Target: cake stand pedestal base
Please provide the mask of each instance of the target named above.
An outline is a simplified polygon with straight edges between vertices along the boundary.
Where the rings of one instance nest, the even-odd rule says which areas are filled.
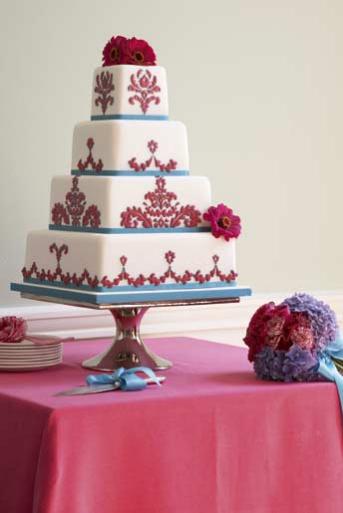
[[[156,370],[164,370],[171,367],[172,363],[166,359],[154,354],[151,350],[146,347],[140,335],[140,328],[141,320],[149,307],[136,308],[138,307],[132,307],[130,308],[113,308],[109,309],[116,323],[116,336],[112,344],[106,351],[86,360],[82,364],[83,367],[99,371],[113,371],[120,367],[129,368],[139,366],[146,366]]]
[[[251,291],[249,288],[233,288],[231,294],[227,297],[166,300],[145,301],[138,303],[109,303],[97,304],[77,300],[53,297],[47,295],[22,292],[20,297],[36,300],[101,310],[109,310],[114,318],[117,329],[115,339],[109,348],[103,352],[82,362],[82,366],[88,369],[112,372],[121,367],[130,368],[137,366],[146,366],[156,370],[165,370],[172,367],[172,363],[166,359],[156,355],[144,344],[140,334],[140,326],[142,318],[149,308],[158,307],[201,305],[210,305],[226,303],[238,303],[242,295],[250,295]]]

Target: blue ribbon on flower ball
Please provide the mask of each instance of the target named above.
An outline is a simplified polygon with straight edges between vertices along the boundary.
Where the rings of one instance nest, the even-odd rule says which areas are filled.
[[[340,337],[328,344],[325,349],[319,356],[319,365],[317,371],[320,375],[324,377],[328,380],[334,382],[336,385],[339,396],[342,411],[343,413],[343,377],[336,367],[335,360],[341,361],[343,366],[343,339]]]
[[[160,383],[154,371],[147,367],[141,366],[128,369],[122,367],[118,368],[114,373],[110,374],[89,375],[86,379],[86,381],[89,386],[106,385],[108,384],[115,385],[121,390],[126,391],[132,391],[143,390],[148,384],[146,379],[142,378],[136,374],[138,372],[146,374],[150,379],[151,381],[160,386]]]

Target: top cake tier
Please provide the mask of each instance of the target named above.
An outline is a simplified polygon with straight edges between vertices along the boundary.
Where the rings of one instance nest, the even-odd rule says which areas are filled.
[[[164,68],[159,66],[116,65],[97,68],[94,73],[92,96],[91,120],[118,119],[132,119],[163,120],[168,119],[168,99],[166,73]]]

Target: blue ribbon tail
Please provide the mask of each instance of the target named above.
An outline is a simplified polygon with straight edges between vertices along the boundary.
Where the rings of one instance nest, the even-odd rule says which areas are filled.
[[[121,390],[126,391],[133,391],[142,390],[147,387],[147,385],[146,381],[142,378],[132,373],[125,374],[120,378],[120,386]]]
[[[332,342],[325,348],[325,352],[327,353],[331,356],[339,360],[343,360],[343,339],[341,338],[337,338],[336,340]]]
[[[125,373],[131,373],[135,374],[136,372],[140,372],[146,374],[153,382],[159,386],[161,386],[161,385],[154,371],[150,368],[142,366],[138,367],[136,367],[129,369],[126,370]]]
[[[319,361],[318,373],[330,381],[335,382],[339,396],[342,411],[343,413],[343,376],[339,372],[336,367],[330,356],[322,356]]]

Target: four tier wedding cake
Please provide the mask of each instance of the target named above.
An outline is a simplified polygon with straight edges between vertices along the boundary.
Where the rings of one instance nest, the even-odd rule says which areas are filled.
[[[12,289],[33,295],[64,299],[77,302],[103,304],[166,300],[236,297],[250,293],[249,289],[236,286],[235,240],[240,232],[240,219],[226,205],[211,206],[211,190],[207,177],[189,176],[189,160],[186,127],[180,122],[169,120],[167,83],[165,69],[155,63],[155,53],[145,41],[117,36],[109,41],[103,50],[103,66],[95,69],[92,91],[91,121],[76,124],[73,137],[71,174],[52,178],[49,229],[30,232],[27,239],[25,266],[22,271],[23,283],[12,285]]]

